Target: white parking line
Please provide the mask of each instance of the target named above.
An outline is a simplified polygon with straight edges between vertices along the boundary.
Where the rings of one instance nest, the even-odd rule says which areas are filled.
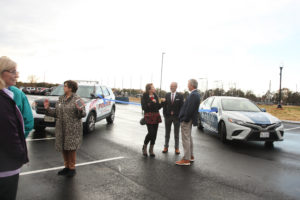
[[[293,130],[300,129],[300,127],[296,127],[294,128],[286,129],[283,131],[288,131]]]
[[[29,142],[32,141],[38,141],[49,140],[53,140],[56,138],[54,137],[50,137],[52,138],[48,138],[34,139],[27,139],[25,140]]]
[[[20,173],[20,176],[22,176],[34,174],[46,172],[50,171],[54,171],[59,169],[63,169],[64,167],[65,166],[61,166],[59,167],[55,167],[46,169],[38,170],[31,171],[27,172]],[[114,157],[116,158],[111,158],[100,160],[88,162],[77,164],[76,163],[77,168],[78,166],[82,166],[94,164],[106,162],[111,161],[117,160],[124,159],[124,157]]]

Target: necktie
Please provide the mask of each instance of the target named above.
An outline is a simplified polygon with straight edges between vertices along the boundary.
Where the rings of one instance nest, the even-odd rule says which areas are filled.
[[[171,101],[173,105],[174,102],[174,93],[172,93]]]

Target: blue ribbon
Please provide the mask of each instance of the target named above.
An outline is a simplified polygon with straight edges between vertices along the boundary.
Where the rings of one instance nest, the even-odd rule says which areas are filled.
[[[103,99],[105,105],[107,101],[108,101],[124,104],[128,104],[132,105],[141,106],[141,104],[140,103],[130,102],[123,101],[111,99],[108,99],[104,98],[100,95],[97,96],[102,99]]]
[[[209,109],[199,109],[199,112],[209,112],[207,113],[216,112]]]
[[[132,105],[141,106],[141,105],[140,103],[130,102],[122,101],[118,100],[110,99],[103,98],[103,96],[99,94],[98,97],[102,99],[103,99],[105,105],[107,101],[115,102],[118,103]],[[209,109],[199,109],[199,112],[209,112],[207,113],[215,112]]]

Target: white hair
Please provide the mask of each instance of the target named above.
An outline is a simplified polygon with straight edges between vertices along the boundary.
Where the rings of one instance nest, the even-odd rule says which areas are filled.
[[[5,56],[2,56],[0,59],[0,90],[2,90],[6,85],[4,81],[1,76],[4,71],[10,70],[16,68],[17,64],[9,58]]]

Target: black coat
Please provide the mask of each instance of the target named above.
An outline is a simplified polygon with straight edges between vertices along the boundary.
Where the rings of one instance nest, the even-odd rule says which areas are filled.
[[[142,108],[142,109],[145,113],[154,112],[159,112],[159,111],[162,107],[163,106],[159,103],[159,99],[157,95],[155,94],[154,93],[154,97],[156,101],[156,103],[155,103],[150,99],[149,95],[150,94],[144,93],[141,100]]]
[[[2,90],[0,90],[0,172],[10,171],[18,169],[24,164],[28,162],[28,158],[27,149],[23,127],[23,121],[22,117],[18,112],[16,105],[13,99],[12,99]]]
[[[179,117],[181,122],[189,122],[191,119],[194,126],[197,126],[198,122],[199,109],[200,101],[200,95],[197,90],[194,90],[187,98],[182,107],[180,112]]]
[[[175,99],[174,97],[174,101],[172,104],[172,99],[171,95],[172,95],[171,93],[167,93],[165,97],[166,101],[162,103],[163,107],[163,111],[164,117],[170,117],[172,112],[173,112],[173,114],[172,116],[178,117],[182,106],[183,106],[184,100],[183,94],[176,92]]]

